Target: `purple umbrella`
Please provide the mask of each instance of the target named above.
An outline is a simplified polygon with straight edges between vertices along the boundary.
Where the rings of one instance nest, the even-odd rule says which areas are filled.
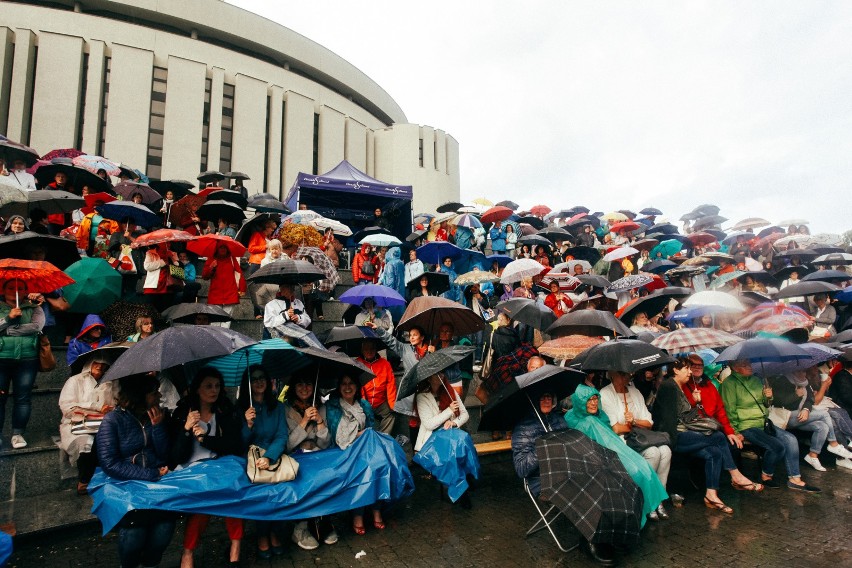
[[[407,303],[402,296],[394,290],[386,286],[375,284],[368,284],[351,288],[342,294],[338,298],[340,302],[359,306],[368,298],[372,299],[376,305],[382,307],[403,306]]]

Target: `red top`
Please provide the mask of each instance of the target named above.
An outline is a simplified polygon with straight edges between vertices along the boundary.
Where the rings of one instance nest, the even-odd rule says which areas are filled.
[[[714,418],[721,423],[725,435],[730,435],[735,433],[735,432],[729,421],[721,396],[712,382],[707,380],[698,383],[698,389],[701,394],[701,402],[706,413],[709,417]],[[691,378],[682,388],[691,406],[695,407],[696,403],[692,395],[692,391],[696,384]]]
[[[564,311],[560,308],[559,301],[554,293],[550,293],[545,297],[544,304],[553,311],[556,316],[560,317],[566,313],[566,311]],[[562,302],[566,305],[566,309],[569,309],[574,306],[572,300],[566,296]]]
[[[218,259],[210,256],[205,263],[202,273],[202,278],[211,280],[208,295],[208,304],[219,305],[229,305],[238,304],[240,300],[239,292],[245,292],[246,285],[239,262],[232,257],[225,259]],[[212,268],[212,262],[217,261],[216,269]]]

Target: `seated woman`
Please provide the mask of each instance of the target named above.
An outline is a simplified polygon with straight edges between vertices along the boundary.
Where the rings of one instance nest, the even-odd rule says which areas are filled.
[[[94,474],[97,463],[97,455],[94,446],[95,436],[87,432],[76,433],[75,425],[82,426],[86,415],[106,413],[115,406],[113,383],[109,382],[98,385],[99,381],[109,367],[108,360],[93,353],[94,357],[83,367],[82,372],[71,377],[66,381],[61,391],[58,403],[62,414],[60,425],[60,448],[68,455],[71,465],[77,467],[78,472],[77,495],[86,495],[89,482]]]
[[[116,409],[105,416],[99,430],[97,438],[97,453],[100,466],[107,475],[120,480],[139,480],[155,482],[168,472],[169,435],[164,420],[165,416],[159,406],[159,382],[153,376],[121,378]],[[159,566],[163,554],[171,541],[175,529],[176,517],[171,513],[149,510],[133,510],[120,521],[118,544],[121,567]]]
[[[554,281],[550,283],[550,293],[545,297],[544,304],[553,311],[557,318],[569,312],[573,306],[573,302],[561,289],[558,281]]]
[[[653,419],[649,410],[645,405],[645,400],[642,394],[637,388],[630,384],[631,378],[630,374],[610,370],[609,375],[612,382],[600,390],[600,400],[599,405],[601,409],[600,418],[607,417],[612,430],[623,442],[625,436],[637,428],[653,429]],[[665,489],[670,469],[672,452],[670,447],[666,445],[650,446],[639,453],[656,473],[661,484]],[[661,502],[656,509],[647,515],[651,520],[668,519],[668,514]]]
[[[814,408],[826,411],[831,418],[839,443],[847,445],[847,449],[852,450],[852,419],[846,409],[841,407],[826,395],[833,382],[833,378],[827,373],[822,374],[817,366],[806,370],[810,386],[814,391]],[[852,469],[852,459],[836,459],[836,465],[843,468]]]
[[[658,316],[651,318],[644,312],[639,312],[634,315],[632,324],[630,327],[631,331],[638,334],[645,332],[649,332],[657,334],[669,331],[668,329],[657,324]]]
[[[812,432],[808,455],[804,456],[804,461],[818,471],[827,471],[820,462],[818,457],[827,439],[828,443],[827,450],[840,458],[845,459],[852,457],[852,453],[837,441],[833,425],[829,414],[824,410],[813,408],[814,402],[814,392],[808,382],[805,368],[791,372],[788,376],[777,376],[769,377],[768,381],[773,393],[772,406],[790,411],[785,430],[799,430]]]
[[[180,401],[171,418],[172,441],[170,469],[186,468],[199,461],[226,455],[242,455],[242,449],[240,421],[234,412],[233,405],[227,397],[221,372],[211,367],[204,367],[197,372],[190,385],[189,394]],[[209,523],[209,515],[194,514],[189,516],[186,524],[181,562],[181,568],[191,568],[193,564],[193,554],[200,538]],[[231,564],[239,563],[241,541],[243,534],[243,520],[234,518],[226,518],[225,522],[231,543],[229,557]]]
[[[332,394],[327,405],[328,426],[332,441],[341,449],[345,449],[352,445],[359,436],[368,428],[374,428],[375,420],[371,405],[361,397],[359,383],[347,374],[339,378],[338,388]],[[353,531],[358,535],[364,535],[365,531],[363,509],[353,510]],[[371,509],[373,517],[373,524],[376,529],[381,530],[385,528],[380,508],[374,505]]]
[[[102,319],[97,314],[88,314],[84,320],[80,331],[75,338],[70,341],[67,349],[66,360],[69,367],[82,354],[112,342],[112,339]]]
[[[315,397],[315,383],[310,374],[294,375],[285,396],[284,409],[288,430],[287,452],[311,452],[328,448],[331,442],[330,432],[326,420],[326,407],[322,405],[318,393]],[[308,529],[308,519],[296,523],[291,539],[303,550],[314,550],[319,546],[319,542]],[[333,528],[324,539],[325,544],[331,545],[337,543],[338,537]]]
[[[273,391],[271,379],[262,365],[252,364],[243,375],[237,406],[243,417],[242,430],[243,446],[256,445],[264,450],[264,456],[257,461],[258,469],[265,470],[283,455],[287,444],[288,432],[283,405],[279,403]],[[278,537],[282,523],[257,520],[256,527],[258,552],[257,556],[261,559],[270,559],[273,554],[277,556],[284,553],[284,549]]]
[[[571,397],[573,407],[565,416],[565,420],[569,427],[579,431],[601,445],[615,452],[631,477],[642,491],[644,498],[643,512],[646,517],[657,511],[667,496],[665,489],[656,473],[642,457],[642,456],[627,446],[621,438],[612,430],[608,416],[600,408],[600,393],[593,388],[581,383]]]
[[[153,318],[149,316],[141,316],[136,319],[135,326],[136,333],[127,337],[127,341],[132,342],[138,342],[148,337],[154,333],[154,327]]]
[[[752,482],[738,470],[731,454],[728,441],[722,432],[716,431],[709,435],[699,432],[686,430],[679,422],[678,417],[692,408],[681,389],[690,379],[690,363],[688,358],[680,357],[670,367],[671,376],[663,380],[658,390],[652,413],[656,430],[668,432],[672,440],[674,452],[689,454],[705,460],[705,481],[706,487],[704,501],[706,507],[719,510],[727,514],[733,514],[733,510],[722,502],[718,495],[719,482],[722,468],[730,472],[733,489],[759,492],[765,488],[762,484]]]
[[[354,324],[357,326],[364,326],[368,321],[372,323],[377,327],[384,329],[388,333],[392,333],[394,328],[391,314],[389,310],[376,305],[373,298],[365,298],[361,305],[361,311],[356,315]]]
[[[414,448],[414,452],[419,452],[435,431],[442,429],[460,428],[468,421],[469,415],[464,405],[455,391],[449,383],[443,373],[438,373],[423,381],[418,385],[415,400],[415,408],[420,421],[420,426]],[[468,490],[457,500],[463,508],[468,509],[472,506]],[[442,499],[449,501],[447,487],[442,485]]]

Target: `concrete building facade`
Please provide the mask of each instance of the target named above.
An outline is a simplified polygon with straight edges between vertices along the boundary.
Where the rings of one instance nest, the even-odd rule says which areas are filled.
[[[54,148],[73,147],[139,168],[153,179],[193,179],[203,170],[240,171],[250,175],[249,190],[283,196],[300,172],[321,174],[345,159],[368,174],[389,183],[414,185],[414,210],[433,210],[439,203],[459,199],[459,146],[455,139],[441,130],[407,123],[403,110],[378,84],[336,54],[289,29],[219,0],[116,0],[0,1],[0,132],[43,153]]]

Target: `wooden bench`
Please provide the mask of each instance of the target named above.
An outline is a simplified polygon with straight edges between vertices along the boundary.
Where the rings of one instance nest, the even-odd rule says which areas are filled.
[[[494,454],[506,451],[511,451],[511,439],[507,440],[502,440],[480,443],[475,445],[478,455],[487,455]]]

